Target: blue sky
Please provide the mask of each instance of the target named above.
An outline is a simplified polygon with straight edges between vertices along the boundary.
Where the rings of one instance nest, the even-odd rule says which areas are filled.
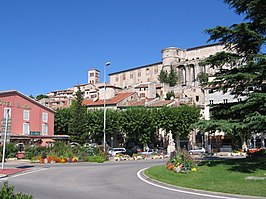
[[[154,63],[161,61],[161,49],[172,46],[184,49],[204,45],[209,37],[202,32],[217,25],[230,25],[242,21],[242,17],[238,16],[221,0],[0,0],[0,90],[17,90],[27,95],[34,95],[45,94],[51,91],[65,89],[78,84],[87,83],[87,69],[96,68],[102,72],[101,77],[103,76],[103,68],[106,61],[111,61],[111,65],[106,72],[109,73]]]

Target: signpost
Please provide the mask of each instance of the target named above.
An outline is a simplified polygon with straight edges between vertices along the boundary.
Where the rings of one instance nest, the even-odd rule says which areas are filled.
[[[2,170],[4,169],[4,165],[5,155],[6,143],[8,139],[8,143],[10,141],[11,127],[11,120],[9,116],[9,108],[6,113],[6,117],[4,119],[3,117],[2,124],[1,141],[3,145],[2,162]]]

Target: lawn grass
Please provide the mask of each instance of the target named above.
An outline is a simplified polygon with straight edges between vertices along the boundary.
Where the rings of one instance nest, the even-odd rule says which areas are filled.
[[[145,174],[149,177],[156,180],[170,184],[178,186],[196,189],[219,192],[244,195],[261,196],[266,197],[266,180],[246,180],[245,177],[251,176],[266,177],[266,157],[262,158],[253,158],[239,159],[229,160],[209,161],[205,161],[200,164],[203,164],[199,167],[197,172],[181,173],[175,173],[166,169],[165,165],[153,167],[145,170]]]

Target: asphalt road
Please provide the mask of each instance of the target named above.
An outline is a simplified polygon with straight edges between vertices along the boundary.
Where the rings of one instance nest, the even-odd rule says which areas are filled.
[[[83,163],[59,164],[34,166],[29,173],[25,173],[8,177],[9,184],[14,186],[16,192],[21,192],[31,194],[34,199],[195,199],[218,198],[230,199],[239,197],[231,197],[221,194],[218,196],[204,192],[197,195],[198,191],[192,193],[188,190],[175,191],[171,187],[167,189],[150,184],[140,179],[137,175],[139,170],[156,165],[161,165],[165,163],[165,160],[141,160],[139,161],[107,162],[102,164],[94,163]],[[4,179],[1,179],[0,184],[3,184]]]

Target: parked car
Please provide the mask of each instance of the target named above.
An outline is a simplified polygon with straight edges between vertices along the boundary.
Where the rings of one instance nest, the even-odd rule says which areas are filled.
[[[112,156],[114,156],[119,153],[126,152],[126,149],[124,148],[111,148],[113,149],[109,150],[109,154]]]
[[[188,151],[190,155],[191,154],[201,154],[206,153],[206,152],[205,148],[201,147],[195,147],[195,148]]]
[[[142,150],[140,146],[134,146],[132,149],[133,153],[137,153],[142,152]]]
[[[125,152],[121,152],[121,154],[129,155],[131,158],[133,155],[133,151],[129,149],[125,149],[127,150]]]
[[[81,145],[79,143],[75,142],[71,142],[68,144],[72,147],[81,147]]]
[[[154,149],[147,149],[146,151],[142,152],[138,153],[140,154],[145,155],[150,155],[155,152]]]

